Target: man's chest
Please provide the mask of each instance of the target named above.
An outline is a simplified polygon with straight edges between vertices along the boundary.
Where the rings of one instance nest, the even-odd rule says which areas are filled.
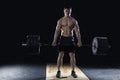
[[[73,26],[74,24],[73,20],[68,18],[64,19],[61,21],[62,26]]]

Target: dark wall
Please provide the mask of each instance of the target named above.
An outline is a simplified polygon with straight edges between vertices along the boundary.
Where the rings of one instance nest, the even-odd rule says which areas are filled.
[[[56,27],[57,21],[59,18],[63,16],[63,7],[66,5],[71,5],[73,9],[72,16],[76,18],[78,21],[80,28],[82,39],[83,44],[90,44],[94,36],[107,36],[109,40],[110,45],[112,46],[112,50],[110,51],[116,52],[112,54],[118,54],[117,52],[119,51],[117,46],[119,42],[117,33],[118,34],[119,33],[117,25],[117,5],[115,2],[105,1],[107,2],[97,1],[89,1],[69,0],[58,0],[52,1],[48,0],[44,0],[40,2],[21,1],[11,2],[4,2],[2,8],[3,12],[3,24],[1,28],[1,42],[2,50],[9,53],[10,52],[17,52],[21,43],[24,42],[25,38],[26,35],[31,34],[36,35],[36,34],[41,36],[41,42],[46,43],[51,43],[53,39],[55,27]]]

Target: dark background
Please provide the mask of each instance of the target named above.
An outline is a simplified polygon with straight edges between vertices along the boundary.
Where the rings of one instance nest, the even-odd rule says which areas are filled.
[[[3,4],[1,8],[2,18],[2,24],[0,30],[1,36],[0,40],[1,44],[1,50],[0,54],[3,55],[13,55],[22,54],[22,50],[20,49],[21,45],[21,43],[25,42],[25,39],[26,35],[40,35],[41,37],[41,42],[44,43],[51,43],[53,39],[55,29],[57,22],[58,19],[63,16],[63,10],[64,6],[68,5],[72,6],[72,16],[77,19],[80,28],[82,39],[82,43],[85,44],[91,44],[93,37],[98,36],[103,36],[108,37],[111,48],[109,52],[109,55],[112,56],[111,59],[113,58],[114,60],[117,56],[119,58],[119,33],[120,33],[118,27],[119,27],[118,22],[118,16],[119,12],[118,7],[118,3],[114,1],[89,1],[69,0],[57,0],[53,1],[49,0],[41,0],[40,2],[26,1],[12,1],[6,2],[8,1],[1,3]],[[86,51],[86,54],[89,54],[89,52],[87,53]],[[85,55],[88,56],[90,55]]]

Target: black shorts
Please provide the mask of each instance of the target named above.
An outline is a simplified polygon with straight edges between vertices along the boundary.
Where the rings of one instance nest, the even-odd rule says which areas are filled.
[[[67,37],[61,36],[59,41],[58,44],[59,42],[58,50],[59,52],[63,51],[67,52],[71,52],[75,53],[76,47],[74,39],[74,37]]]

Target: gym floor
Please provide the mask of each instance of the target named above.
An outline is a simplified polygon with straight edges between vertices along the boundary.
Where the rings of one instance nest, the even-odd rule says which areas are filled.
[[[0,61],[1,61],[0,64],[0,80],[46,80],[47,76],[46,75],[46,67],[48,63],[56,64],[56,63],[55,59],[57,58],[52,59],[52,58],[45,59],[45,58],[38,55],[34,55],[30,56],[16,56],[6,57],[2,57]],[[120,80],[120,65],[118,61],[117,63],[117,59],[111,60],[110,59],[110,58],[105,59],[105,58],[100,57],[96,56],[96,58],[92,57],[88,59],[88,57],[86,57],[86,59],[82,59],[83,55],[80,60],[77,59],[77,65],[80,70],[90,79],[88,80]],[[64,63],[68,63],[68,61],[69,60],[64,60]],[[64,56],[65,58],[66,59],[67,57],[68,56]],[[76,80],[80,80],[78,79],[73,79]],[[83,60],[88,60],[86,61]],[[66,80],[68,79],[63,79]],[[87,79],[82,79],[85,80]],[[78,58],[77,56],[76,58]],[[49,59],[49,61],[47,60]],[[84,57],[85,58],[85,55]],[[108,59],[110,60],[107,60]],[[104,61],[105,60],[107,61]]]

